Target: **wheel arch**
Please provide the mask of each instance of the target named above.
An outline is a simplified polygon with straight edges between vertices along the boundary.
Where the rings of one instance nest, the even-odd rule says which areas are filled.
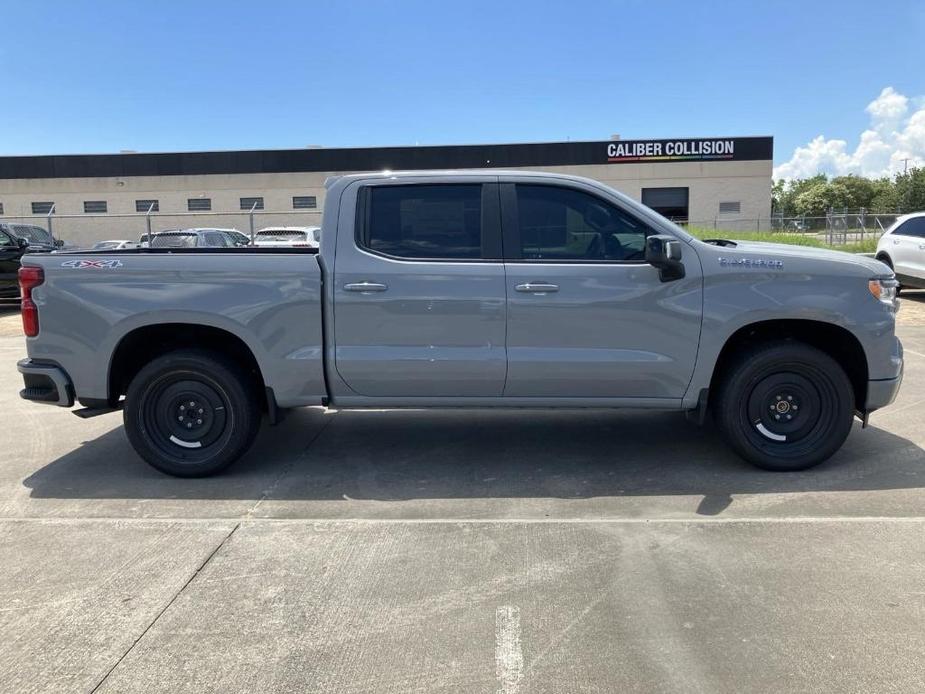
[[[241,337],[223,328],[207,325],[177,322],[138,326],[121,337],[113,352],[107,375],[107,398],[110,405],[115,405],[121,396],[125,394],[132,379],[151,360],[170,351],[186,348],[204,349],[222,354],[230,358],[245,369],[261,397],[261,407],[266,410],[268,397],[263,374],[255,354]]]
[[[735,331],[725,342],[715,363],[710,382],[710,392],[715,393],[718,382],[741,350],[758,343],[776,340],[793,340],[808,344],[831,356],[844,370],[852,385],[855,409],[862,410],[866,401],[868,382],[868,366],[865,352],[859,339],[846,328],[832,323],[808,319],[770,319],[747,324]]]

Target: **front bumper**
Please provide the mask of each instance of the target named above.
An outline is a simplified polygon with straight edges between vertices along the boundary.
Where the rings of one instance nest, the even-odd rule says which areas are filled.
[[[892,351],[890,358],[890,368],[886,373],[893,373],[897,375],[893,378],[870,380],[868,382],[865,410],[868,413],[891,404],[895,399],[903,379],[904,369],[904,357],[903,348],[900,340],[894,337]]]
[[[17,363],[17,369],[23,376],[25,388],[20,391],[20,397],[30,401],[67,407],[73,407],[75,398],[73,385],[66,372],[59,365],[46,363],[37,363],[30,359],[23,359]]]

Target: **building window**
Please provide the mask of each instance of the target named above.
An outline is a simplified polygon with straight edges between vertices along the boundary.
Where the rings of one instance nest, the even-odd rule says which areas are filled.
[[[719,214],[739,214],[741,210],[741,203],[738,201],[732,201],[728,202],[719,202]]]
[[[151,199],[149,200],[136,200],[135,202],[136,212],[144,213],[153,212],[159,212],[159,201],[155,199]]]
[[[293,196],[292,201],[293,209],[317,209],[317,201],[316,196]]]
[[[93,214],[107,213],[107,201],[84,201],[83,205],[84,213]]]
[[[263,210],[264,208],[264,197],[242,197],[240,200],[240,210],[251,211],[252,209]]]
[[[210,198],[192,198],[188,200],[188,211],[211,211],[212,207],[211,200]]]
[[[1,201],[0,203],[0,215],[1,217],[4,213],[3,203]]]
[[[49,214],[54,206],[54,202],[32,202],[31,205],[32,214],[37,214],[35,215],[44,214]]]
[[[688,215],[689,187],[666,187],[662,188],[642,188],[642,203],[667,218],[677,221],[687,221]]]

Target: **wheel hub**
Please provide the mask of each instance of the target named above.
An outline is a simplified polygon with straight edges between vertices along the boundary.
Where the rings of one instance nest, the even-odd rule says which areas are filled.
[[[749,419],[752,425],[765,440],[777,443],[793,442],[802,439],[812,430],[819,418],[820,406],[820,399],[818,391],[811,381],[804,376],[794,373],[777,373],[768,376],[757,383],[749,399],[748,410]]]

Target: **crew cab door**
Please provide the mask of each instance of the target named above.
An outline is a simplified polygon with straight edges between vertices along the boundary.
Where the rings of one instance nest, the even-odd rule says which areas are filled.
[[[0,294],[7,295],[18,295],[18,272],[20,265],[20,259],[24,253],[24,248],[20,246],[18,239],[0,228]]]
[[[502,184],[502,212],[508,293],[508,372],[504,396],[521,397],[642,398],[681,398],[689,385],[696,359],[702,315],[702,272],[693,248],[683,244],[684,279],[661,282],[658,270],[644,261],[645,237],[654,233],[649,226],[595,188],[581,184],[543,184],[526,181]]]
[[[894,265],[894,270],[897,274],[920,279],[925,279],[925,217],[911,217],[890,233],[890,242],[887,247]]]
[[[506,372],[505,330],[506,295],[501,246],[497,177],[467,177],[434,179],[430,178],[358,182],[344,190],[340,210],[358,210],[355,216],[341,214],[337,224],[336,256],[334,260],[333,317],[335,371],[354,395],[379,397],[434,397],[501,396]]]

